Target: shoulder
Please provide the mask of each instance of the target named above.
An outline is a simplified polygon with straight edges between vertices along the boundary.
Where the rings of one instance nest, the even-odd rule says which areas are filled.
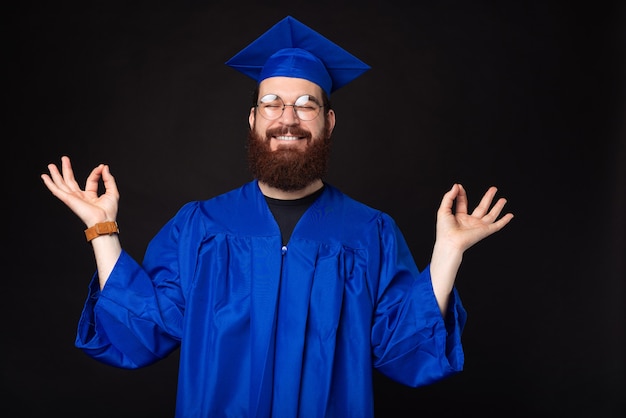
[[[184,205],[175,216],[173,221],[182,229],[204,231],[205,234],[217,234],[221,233],[243,235],[270,235],[275,224],[271,222],[271,214],[256,181],[251,181],[237,188],[206,200],[192,201]]]
[[[173,217],[173,221],[177,223],[195,221],[205,222],[209,220],[219,221],[221,219],[231,219],[237,216],[237,211],[241,211],[244,208],[249,207],[249,203],[257,200],[259,194],[258,187],[255,182],[250,182],[241,186],[208,199],[190,201],[183,205]]]
[[[319,209],[328,213],[330,217],[334,218],[334,224],[339,228],[345,232],[347,236],[358,236],[373,234],[379,235],[382,230],[392,231],[396,229],[396,225],[394,219],[388,214],[382,211],[355,199],[340,190],[334,186],[326,184],[326,189],[321,199],[317,202],[321,208]]]
[[[382,217],[388,217],[387,214],[362,202],[357,200],[330,184],[325,184],[326,189],[323,195],[325,200],[320,199],[320,202],[325,203],[337,209],[342,217],[354,218],[357,223],[367,220],[376,219]]]

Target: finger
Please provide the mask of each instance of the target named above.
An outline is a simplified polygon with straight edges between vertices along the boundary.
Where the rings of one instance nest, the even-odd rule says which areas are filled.
[[[55,192],[53,191],[58,189],[58,188],[52,179],[50,175],[43,173],[45,174],[41,174],[41,178],[43,181],[46,187],[52,192]]]
[[[501,218],[495,222],[494,221],[491,225],[490,223],[490,229],[494,232],[496,232],[500,230],[510,222],[514,217],[515,216],[511,213],[507,213]]]
[[[86,181],[85,186],[85,191],[97,194],[100,180],[102,176],[102,173],[104,168],[104,164],[100,164],[92,170],[89,175]]]
[[[74,191],[80,191],[80,187],[75,179],[75,178],[71,162],[68,156],[62,156],[62,170],[64,182],[67,186],[69,190]]]
[[[115,179],[113,175],[111,174],[109,165],[104,165],[102,173],[102,177],[105,188],[105,192],[112,195],[118,199],[119,195]]]
[[[489,212],[481,218],[486,222],[493,223],[498,217],[502,211],[507,202],[508,201],[504,198],[500,198],[493,206]]]
[[[468,211],[468,201],[467,194],[464,188],[461,184],[458,184],[459,192],[456,198],[456,214],[461,213],[466,214]]]
[[[57,189],[65,191],[69,191],[64,179],[56,165],[52,163],[47,165],[50,175],[45,177],[49,177],[51,181],[45,184],[50,188],[51,186]]]
[[[61,175],[58,170],[57,166],[51,163],[48,167],[50,174],[42,174],[41,177],[45,185],[52,194],[59,199],[64,202],[66,202],[69,195],[68,189]]]
[[[443,196],[440,204],[439,211],[440,212],[448,214],[448,213],[452,213],[452,209],[454,204],[454,200],[457,196],[459,192],[459,188],[458,184],[454,184],[451,189],[447,192]]]
[[[498,189],[494,186],[491,186],[483,196],[479,204],[472,213],[472,217],[473,216],[481,218],[485,216],[489,211],[490,206],[493,199]]]
[[[55,175],[59,176],[59,172],[57,167],[55,164],[51,163],[50,162],[47,166],[48,172],[50,174],[42,174],[45,176],[51,179],[52,180]]]

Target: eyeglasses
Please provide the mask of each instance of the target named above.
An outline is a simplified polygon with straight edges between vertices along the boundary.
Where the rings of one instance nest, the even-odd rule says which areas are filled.
[[[319,104],[315,98],[309,95],[304,95],[297,98],[294,104],[285,104],[281,98],[275,94],[267,94],[261,98],[259,102],[256,106],[261,116],[268,120],[276,120],[282,116],[286,107],[291,106],[294,110],[297,118],[303,121],[310,121],[314,119],[319,115],[320,111],[323,106]]]

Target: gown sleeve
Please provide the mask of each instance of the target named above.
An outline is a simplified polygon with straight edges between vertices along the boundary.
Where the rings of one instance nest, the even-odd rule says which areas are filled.
[[[416,387],[432,383],[462,370],[464,359],[461,336],[466,320],[466,313],[456,288],[452,291],[446,316],[442,316],[435,297],[431,282],[430,265],[420,272],[417,267],[403,236],[394,221],[389,216],[382,216],[379,222],[380,256],[373,264],[378,271],[379,282],[371,337],[374,357],[374,367],[389,378],[409,386]]]
[[[180,278],[181,262],[180,254],[184,253],[178,244],[180,232],[180,223],[187,219],[192,206],[186,206],[158,232],[149,244],[142,264],[137,263],[127,252],[123,250],[103,290],[99,289],[97,273],[93,277],[89,286],[89,292],[79,321],[75,345],[90,356],[106,364],[122,368],[134,369],[151,364],[167,356],[179,346],[181,337],[185,302]]]

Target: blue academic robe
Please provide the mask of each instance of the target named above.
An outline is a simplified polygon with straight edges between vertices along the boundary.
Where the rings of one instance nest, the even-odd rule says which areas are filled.
[[[299,220],[287,246],[282,245],[280,231],[255,180],[207,201],[188,202],[151,240],[141,265],[123,251],[102,291],[94,275],[78,328],[76,345],[95,359],[120,368],[139,368],[160,360],[180,346],[180,359],[176,417],[373,417],[373,368],[401,383],[414,387],[431,383],[462,370],[464,357],[460,337],[467,317],[455,288],[445,318],[441,315],[431,285],[429,267],[420,272],[399,229],[390,216],[358,202],[329,185]]]

